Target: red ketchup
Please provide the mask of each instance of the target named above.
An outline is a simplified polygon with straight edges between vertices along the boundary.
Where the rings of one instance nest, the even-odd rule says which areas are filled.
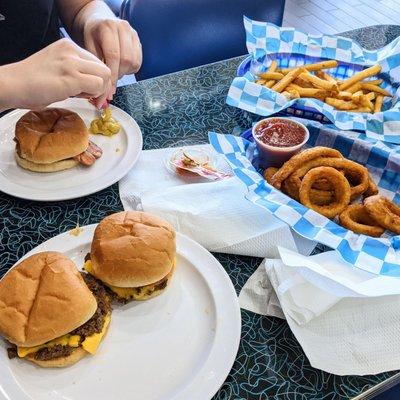
[[[258,122],[253,128],[253,134],[259,153],[260,166],[263,167],[275,166],[279,167],[301,149],[301,147],[309,140],[309,131],[303,124],[293,121],[287,118],[279,118],[267,118]]]
[[[274,147],[293,147],[303,142],[305,137],[305,131],[303,127],[289,120],[275,119],[269,119],[261,122],[255,129],[255,133],[258,139],[265,144]]]

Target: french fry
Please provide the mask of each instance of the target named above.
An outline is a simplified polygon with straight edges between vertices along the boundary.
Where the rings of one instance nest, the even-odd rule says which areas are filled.
[[[316,76],[329,82],[333,82],[337,84],[337,81],[330,75],[324,71],[323,70],[319,70],[315,72]]]
[[[365,97],[370,100],[371,100],[375,99],[376,95],[374,92],[371,92],[367,94],[366,93]]]
[[[336,96],[338,99],[345,100],[353,100],[353,94],[350,92],[343,91],[339,91]]]
[[[293,89],[298,90],[303,89],[302,87],[294,83],[294,81],[288,85],[287,88],[288,89]]]
[[[355,103],[360,103],[362,98],[364,95],[362,90],[358,90],[360,91],[355,92],[352,96],[351,100]]]
[[[259,79],[254,82],[257,84],[264,85],[266,82],[264,79]]]
[[[373,79],[375,80],[371,80],[360,82],[362,83],[366,83],[370,84],[379,85],[383,82],[383,79]]]
[[[392,95],[387,91],[379,86],[373,84],[367,83],[362,83],[361,85],[362,89],[381,94],[385,96],[392,97]]]
[[[345,80],[343,82],[340,86],[340,90],[343,91],[349,88],[354,84],[374,75],[375,75],[381,71],[381,65],[377,64],[373,66],[365,69],[357,73]]]
[[[329,93],[326,90],[317,88],[301,88],[301,87],[297,89],[297,90],[300,96],[300,97],[304,97],[319,98],[319,99],[327,97]]]
[[[304,72],[299,75],[300,79],[301,78],[313,84],[313,85],[326,90],[330,90],[337,91],[337,86],[336,82],[329,82],[325,80],[321,79],[314,75],[307,73],[309,72]]]
[[[378,113],[381,112],[382,105],[384,96],[382,95],[378,95],[376,98],[374,108],[374,113]]]
[[[301,87],[306,88],[314,88],[314,86],[310,82],[303,79],[299,77],[298,77],[292,82],[295,84]]]
[[[277,68],[278,65],[276,60],[273,60],[270,65],[267,72],[273,73],[271,72],[276,72]]]
[[[302,73],[303,69],[301,68],[297,68],[292,70],[288,73],[279,81],[274,85],[271,89],[277,92],[282,92],[286,87],[288,85],[298,76]]]
[[[337,66],[337,61],[335,60],[327,60],[318,63],[308,64],[302,65],[301,67],[309,71],[317,71],[317,70],[333,68]],[[286,74],[295,69],[299,67],[290,67],[288,68],[284,68],[279,71],[283,73],[284,74]]]
[[[284,91],[280,93],[288,99],[286,100],[291,100],[295,98],[296,98],[293,94],[285,90],[286,91]]]
[[[300,98],[300,96],[299,92],[295,89],[289,89],[286,91],[290,93],[291,96],[292,94],[292,98]]]
[[[326,97],[328,98],[325,98],[325,102],[330,105],[334,107],[339,110],[350,110],[355,109],[359,106],[351,101],[340,100],[335,98],[330,97]]]
[[[372,111],[374,110],[374,106],[372,102],[371,101],[369,94],[367,95],[363,95],[360,100],[361,105],[368,108],[371,112]]]
[[[361,83],[358,82],[346,89],[346,91],[351,93],[355,93],[359,91],[360,91],[361,87]],[[340,91],[341,89],[342,91],[341,86],[341,84],[339,87]]]
[[[274,80],[271,80],[267,81],[264,85],[265,87],[272,88],[272,85],[273,87],[276,81]]]
[[[276,72],[262,72],[257,75],[262,79],[267,80],[279,80],[283,78],[284,76],[283,74]]]

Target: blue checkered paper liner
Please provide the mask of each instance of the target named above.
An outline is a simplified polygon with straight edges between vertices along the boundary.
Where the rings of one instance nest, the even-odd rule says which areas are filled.
[[[364,49],[354,41],[340,36],[324,35],[320,36],[303,33],[293,28],[279,27],[271,23],[259,22],[244,17],[247,47],[252,57],[249,69],[243,76],[236,77],[231,84],[226,100],[228,104],[259,115],[268,116],[291,107],[296,107],[315,110],[322,114],[341,130],[354,130],[363,131],[368,138],[399,144],[400,136],[400,37],[381,49],[374,51]],[[366,113],[352,113],[338,110],[320,100],[303,98],[288,101],[285,96],[261,85],[255,83],[255,74],[267,69],[273,59],[277,60],[280,67],[296,66],[328,59],[335,59],[340,62],[338,67],[327,71],[339,79],[345,79],[365,67],[380,63],[382,70],[378,77],[383,79],[381,86],[392,94],[393,98],[385,97],[382,112],[374,114]]]
[[[392,236],[388,234],[381,238],[375,238],[354,233],[342,227],[335,222],[304,206],[271,186],[264,180],[258,167],[258,154],[255,143],[242,137],[209,132],[209,140],[214,149],[225,157],[235,174],[248,189],[247,199],[255,204],[268,210],[275,216],[289,225],[292,229],[305,238],[319,242],[337,250],[348,263],[371,273],[396,277],[400,277],[400,236]],[[338,149],[347,158],[358,162],[367,167],[374,180],[378,185],[380,193],[400,204],[400,153],[385,146],[375,145],[359,139],[355,136],[347,137],[335,129],[326,129],[321,123],[311,122],[306,125],[310,132],[309,146],[324,146]]]

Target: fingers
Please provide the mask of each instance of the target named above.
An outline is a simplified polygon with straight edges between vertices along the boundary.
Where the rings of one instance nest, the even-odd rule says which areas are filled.
[[[78,46],[77,46],[79,50],[79,54],[80,58],[90,61],[96,62],[102,64],[103,64],[101,60],[101,53],[98,47],[94,44],[93,45],[93,50],[89,51]]]
[[[136,73],[139,69],[142,61],[142,51],[140,41],[137,34],[126,21],[122,21],[119,25],[120,60],[119,71],[119,77],[120,77],[126,74]]]
[[[104,60],[106,64],[111,70],[111,80],[113,85],[115,86],[118,79],[119,66],[120,62],[120,44],[119,37],[117,29],[110,26],[105,26],[99,33],[100,37],[99,37],[101,45]]]
[[[93,54],[94,54],[100,61],[102,57],[102,53],[101,49],[98,44],[94,39],[92,35],[85,35],[84,41],[85,47],[89,52]]]
[[[142,46],[139,37],[137,33],[133,28],[131,33],[134,46],[133,67],[132,73],[137,73],[139,70],[142,64],[143,57],[142,50]]]
[[[80,84],[80,95],[84,94],[96,98],[106,96],[110,88],[110,81],[104,81],[101,77],[87,74],[80,74],[79,78]]]
[[[100,109],[104,108],[108,105],[108,101],[112,99],[112,97],[112,95],[108,95],[107,92],[106,93],[98,97],[93,99],[93,103],[96,107],[96,108]],[[111,96],[111,98],[109,98],[110,96]]]
[[[80,73],[84,74],[93,75],[99,77],[103,80],[105,85],[109,85],[111,82],[111,72],[109,68],[104,64],[100,62],[97,62],[89,61],[81,59],[79,62],[78,69]]]

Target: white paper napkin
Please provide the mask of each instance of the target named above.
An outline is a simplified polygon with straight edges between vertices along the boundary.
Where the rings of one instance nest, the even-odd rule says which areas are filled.
[[[285,317],[277,296],[270,280],[267,275],[265,263],[270,260],[265,259],[258,268],[248,280],[243,287],[239,295],[239,299],[240,307],[258,314],[272,316],[285,319]]]
[[[166,167],[166,160],[171,154],[174,149],[161,149],[142,152],[141,158],[128,175],[120,181],[119,187],[121,200],[125,209],[143,210],[161,216],[167,220],[180,232],[189,236],[211,251],[254,256],[259,257],[278,257],[277,245],[285,244],[288,248],[299,251],[303,254],[309,254],[316,244],[291,233],[287,225],[278,220],[267,211],[246,200],[244,196],[247,190],[243,184],[235,177],[219,181],[206,181],[195,178],[182,177],[169,171]],[[210,145],[200,146],[215,154]]]
[[[375,374],[400,368],[400,337],[398,333],[400,325],[400,280],[376,276],[354,268],[344,263],[338,254],[332,251],[307,258],[286,249],[279,248],[281,259],[265,260],[245,285],[239,297],[241,307],[264,315],[285,316],[290,327],[303,349],[313,367],[339,375],[356,375]]]

